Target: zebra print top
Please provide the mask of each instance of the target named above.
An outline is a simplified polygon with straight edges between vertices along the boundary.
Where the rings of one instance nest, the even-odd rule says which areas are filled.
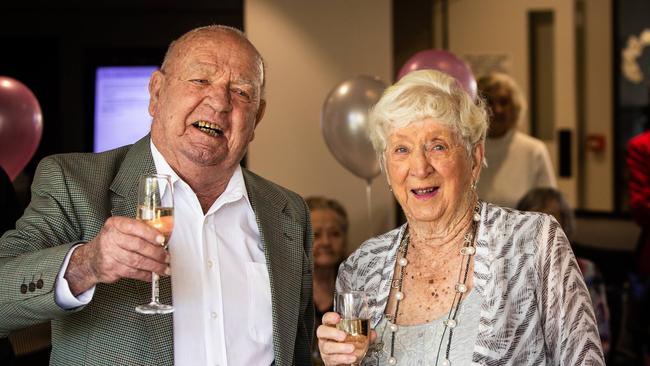
[[[481,202],[481,218],[478,229],[474,267],[474,290],[480,294],[482,299],[477,339],[473,349],[472,365],[605,365],[594,314],[588,292],[567,238],[557,222],[549,215],[513,210]],[[388,299],[398,245],[407,226],[403,226],[368,240],[341,265],[337,281],[337,291],[343,288],[365,290],[368,294],[372,326],[376,326],[384,312]],[[367,357],[362,365],[372,365]]]

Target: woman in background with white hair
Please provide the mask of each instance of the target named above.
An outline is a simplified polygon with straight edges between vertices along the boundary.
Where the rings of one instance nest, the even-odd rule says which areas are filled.
[[[481,95],[486,98],[490,113],[489,124],[485,146],[485,155],[488,166],[483,169],[478,186],[478,194],[480,198],[486,201],[507,207],[514,208],[518,201],[531,189],[538,187],[556,187],[556,180],[549,154],[543,142],[533,137],[517,131],[517,126],[526,109],[525,99],[515,81],[506,74],[494,72],[478,79],[478,88]]]
[[[389,184],[407,219],[405,225],[367,241],[340,266],[336,291],[355,290],[365,291],[369,299],[370,324],[375,330],[370,337],[374,341],[363,360],[362,365],[443,365],[494,364],[539,365],[603,365],[604,361],[588,293],[565,236],[558,224],[547,215],[506,209],[478,200],[475,188],[483,164],[487,114],[481,101],[475,103],[450,76],[433,70],[423,70],[410,73],[386,91],[371,113],[370,135]],[[320,351],[326,366],[360,362],[354,354],[355,344],[344,342],[346,333],[333,327],[341,320],[337,313],[325,313],[317,333]]]

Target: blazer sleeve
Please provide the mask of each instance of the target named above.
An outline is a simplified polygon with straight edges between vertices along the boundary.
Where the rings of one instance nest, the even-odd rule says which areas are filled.
[[[81,309],[63,310],[55,303],[54,296],[55,281],[65,256],[72,246],[79,243],[79,228],[75,223],[73,206],[65,185],[65,177],[62,169],[53,158],[46,158],[38,166],[32,187],[32,199],[24,214],[16,223],[16,229],[7,231],[0,241],[0,317],[0,337],[6,336],[10,331],[46,321]]]
[[[301,199],[303,210],[302,216],[303,216],[305,228],[303,241],[304,245],[303,274],[302,279],[301,314],[300,319],[302,319],[297,333],[295,357],[294,360],[296,365],[311,364],[311,353],[314,339],[315,313],[313,299],[313,285],[312,275],[313,271],[312,252],[313,236],[309,211],[308,207],[305,202]]]
[[[567,238],[557,222],[549,217],[543,222],[541,240],[536,265],[539,287],[539,307],[542,312],[541,316],[543,324],[545,341],[549,358],[554,365],[604,365],[605,363],[595,317],[589,294]]]

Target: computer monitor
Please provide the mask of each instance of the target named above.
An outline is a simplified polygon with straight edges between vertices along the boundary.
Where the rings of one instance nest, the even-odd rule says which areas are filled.
[[[148,85],[151,74],[159,68],[156,66],[109,66],[105,67],[97,67],[95,75],[94,130],[93,152],[101,152],[125,145],[134,143],[149,132],[151,123],[151,117],[148,112],[149,95]]]

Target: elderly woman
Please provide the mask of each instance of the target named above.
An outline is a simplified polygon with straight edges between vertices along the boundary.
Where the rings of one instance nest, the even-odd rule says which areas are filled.
[[[483,163],[487,116],[481,101],[475,104],[450,76],[432,70],[411,72],[386,91],[372,112],[370,120],[371,139],[380,159],[389,184],[407,219],[405,225],[367,241],[340,266],[336,291],[359,290],[368,293],[372,343],[362,365],[462,365],[475,364],[556,365],[604,365],[598,333],[588,293],[566,237],[555,220],[545,214],[514,211],[479,201],[475,189]],[[338,314],[331,312],[324,315],[317,332],[319,347],[326,365],[355,364],[354,344],[345,342],[346,333],[334,327],[341,320]]]
[[[309,197],[305,199],[310,211],[312,228],[314,236],[313,247],[313,298],[315,309],[317,326],[320,325],[320,320],[325,313],[333,310],[333,301],[335,289],[335,283],[339,266],[344,258],[347,243],[348,223],[347,213],[341,204],[335,200],[322,197]],[[321,366],[322,362],[317,348],[313,351],[313,363]]]
[[[500,205],[514,208],[520,198],[531,189],[537,187],[556,187],[555,177],[549,154],[546,147],[542,141],[517,131],[517,124],[524,114],[526,104],[523,95],[514,80],[508,75],[501,73],[492,73],[478,79],[478,87],[481,94],[486,98],[490,111],[490,119],[485,146],[485,155],[488,166],[482,171],[481,179],[478,183],[478,194],[481,199]]]

